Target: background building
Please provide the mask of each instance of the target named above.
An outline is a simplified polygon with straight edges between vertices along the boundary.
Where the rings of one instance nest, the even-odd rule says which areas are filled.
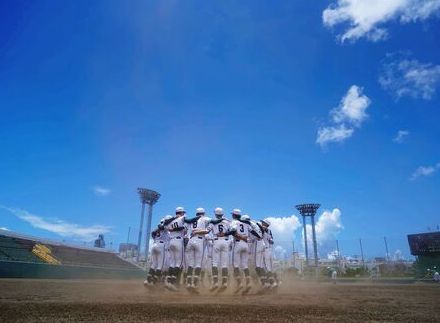
[[[426,233],[412,234],[408,235],[408,241],[410,249],[412,255],[416,256],[417,259],[415,263],[416,273],[418,277],[428,277],[432,276],[433,271],[440,269],[440,231],[436,232],[430,232]]]

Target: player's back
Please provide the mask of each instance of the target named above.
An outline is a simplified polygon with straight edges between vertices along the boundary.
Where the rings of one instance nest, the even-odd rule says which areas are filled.
[[[251,221],[251,226],[253,231],[254,230],[262,239],[263,235],[263,230],[259,223],[257,222],[255,222]]]
[[[206,229],[210,221],[210,218],[206,216],[202,216],[196,221],[197,225],[196,229],[202,229],[202,230]]]
[[[198,230],[204,230],[208,227],[210,220],[210,218],[205,216],[201,216],[195,222],[191,223],[188,225],[191,230],[191,231]]]
[[[210,226],[212,234],[216,237],[217,236],[220,234],[225,233],[230,229],[231,223],[230,221],[226,219],[222,219],[222,221],[217,223],[211,223]]]
[[[156,233],[154,237],[154,242],[160,242],[165,243],[168,239],[168,231],[167,231],[163,229],[159,229],[155,231],[157,232]]]
[[[168,231],[168,235],[170,239],[178,237],[181,237],[181,239],[184,235],[184,230],[179,228],[184,228],[184,217],[182,216],[175,219],[170,223],[166,226],[166,228]]]
[[[242,222],[238,220],[233,220],[231,227],[236,230],[237,233],[242,236],[248,238],[251,230],[251,226],[248,223]]]
[[[267,230],[263,232],[263,239],[265,243],[266,246],[271,246],[269,245],[273,244],[273,235],[271,230],[269,229],[267,229]]]

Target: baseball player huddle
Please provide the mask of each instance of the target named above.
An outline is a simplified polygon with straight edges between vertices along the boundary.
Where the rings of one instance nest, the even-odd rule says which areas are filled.
[[[233,269],[233,276],[235,283],[234,293],[248,294],[252,287],[252,282],[249,268],[250,262],[254,265],[260,293],[278,287],[278,281],[272,265],[273,238],[269,220],[254,221],[247,215],[242,215],[241,210],[235,209],[231,211],[232,220],[227,219],[222,208],[215,208],[214,213],[214,218],[209,218],[203,208],[197,208],[195,217],[190,218],[186,216],[186,210],[182,207],[176,207],[175,216],[167,215],[162,219],[157,227],[152,233],[153,244],[151,252],[150,267],[147,278],[143,284],[147,287],[153,287],[162,282],[167,290],[178,291],[182,283],[190,293],[198,293],[204,282],[205,272],[211,273],[210,286],[210,292],[220,293],[226,290],[229,284],[229,268]]]

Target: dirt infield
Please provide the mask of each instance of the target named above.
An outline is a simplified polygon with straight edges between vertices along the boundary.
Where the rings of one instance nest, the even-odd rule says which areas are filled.
[[[440,322],[440,309],[438,301],[440,294],[440,286],[431,284],[411,284],[407,285],[346,283],[342,284],[294,282],[282,285],[276,295],[263,295],[235,296],[230,293],[214,296],[206,292],[199,295],[189,295],[186,291],[176,292],[164,291],[153,293],[145,289],[140,281],[95,281],[53,280],[0,280],[0,322],[135,322],[139,321],[150,322],[283,322],[307,321],[320,322],[326,321],[349,322],[382,321]]]

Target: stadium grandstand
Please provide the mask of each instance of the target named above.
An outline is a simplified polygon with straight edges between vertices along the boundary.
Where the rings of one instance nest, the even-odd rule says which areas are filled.
[[[411,253],[413,255],[417,257],[415,264],[416,271],[416,275],[420,278],[431,278],[432,274],[440,269],[440,231],[435,232],[430,232],[426,233],[412,234],[408,235],[408,241]]]
[[[21,278],[133,278],[143,277],[145,273],[141,268],[119,257],[117,253],[108,249],[92,247],[86,247],[71,245],[49,240],[22,235],[8,231],[0,230],[0,277]]]

